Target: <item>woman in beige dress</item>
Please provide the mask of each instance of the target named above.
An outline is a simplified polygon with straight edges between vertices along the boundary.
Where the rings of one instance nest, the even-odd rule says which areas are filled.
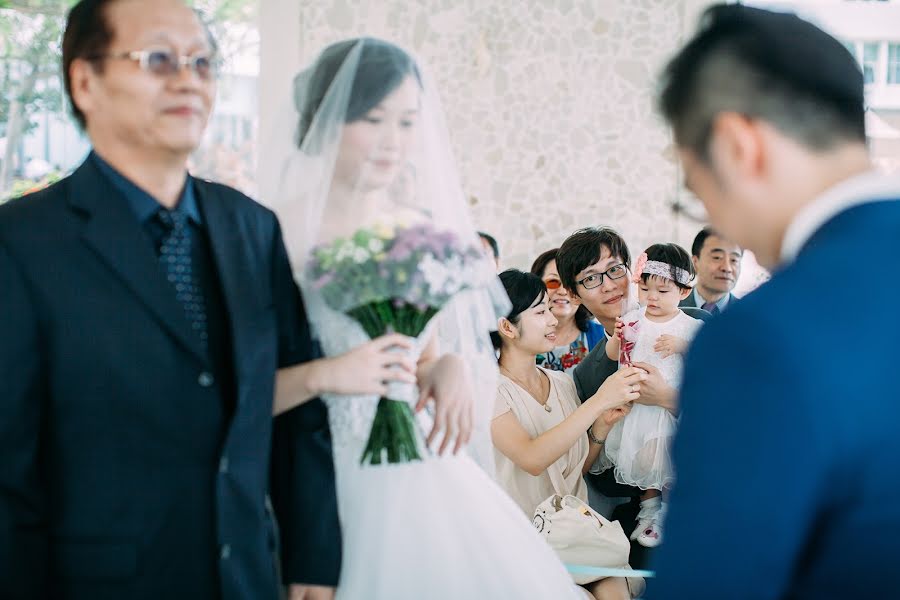
[[[491,429],[495,450],[497,480],[530,519],[539,503],[554,494],[572,494],[587,503],[587,489],[583,476],[598,457],[604,440],[612,425],[628,413],[631,402],[638,398],[643,372],[635,368],[622,369],[608,379],[592,397],[580,404],[573,380],[565,374],[536,366],[536,356],[556,346],[556,319],[549,310],[546,288],[539,276],[510,269],[499,275],[513,306],[508,317],[500,319],[494,341],[500,352],[500,377]],[[632,597],[624,578],[608,578],[587,585],[587,590],[597,599],[622,599]]]

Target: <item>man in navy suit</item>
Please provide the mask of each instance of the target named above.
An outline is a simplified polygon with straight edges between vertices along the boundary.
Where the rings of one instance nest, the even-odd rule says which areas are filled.
[[[658,577],[651,585],[647,598],[811,599],[896,597],[900,584],[896,547],[900,534],[900,451],[898,386],[895,377],[900,326],[895,300],[900,294],[896,265],[900,232],[900,180],[873,173],[865,139],[863,77],[855,60],[840,42],[796,16],[731,5],[718,5],[707,10],[698,33],[666,67],[660,101],[661,112],[672,127],[689,188],[702,200],[717,231],[754,252],[760,263],[775,270],[771,281],[708,323],[698,335],[687,358],[681,395],[682,417],[674,448],[677,481],[671,500],[666,539],[657,558]]]
[[[74,113],[93,144],[93,152],[73,174],[52,187],[0,206],[0,587],[3,599],[275,599],[280,592],[275,558],[276,530],[267,496],[275,371],[314,359],[305,316],[274,214],[235,190],[188,176],[187,157],[200,144],[215,92],[215,46],[193,11],[177,0],[83,0],[71,11],[63,41],[64,76]],[[281,483],[292,491],[281,533],[294,558],[284,563],[284,581],[335,586],[339,570],[340,546],[331,455],[323,404],[314,400],[279,418],[289,438],[287,476],[301,479]]]
[[[721,314],[736,298],[732,293],[740,275],[743,250],[739,245],[722,237],[711,227],[707,226],[700,230],[693,240],[691,253],[693,265],[697,274],[697,279],[693,292],[686,298],[680,302],[679,306],[686,307],[702,308],[713,315]]]

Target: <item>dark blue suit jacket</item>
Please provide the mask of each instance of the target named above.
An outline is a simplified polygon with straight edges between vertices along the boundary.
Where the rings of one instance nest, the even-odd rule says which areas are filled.
[[[272,213],[231,188],[195,180],[197,200],[204,217],[228,315],[235,394],[233,414],[224,409],[218,383],[132,211],[90,160],[71,176],[45,190],[0,206],[0,549],[0,598],[132,599],[276,599],[275,524],[267,502],[275,368],[309,359],[311,347],[299,294],[293,281],[277,221]],[[308,464],[317,456],[320,468],[307,470],[304,483],[317,491],[316,513],[336,521],[331,456],[310,445],[300,459]],[[336,569],[339,531],[331,527],[328,538],[310,540],[318,552],[309,554],[311,565]],[[320,403],[287,414],[307,435],[326,424]]]
[[[829,220],[806,244],[795,261],[773,276],[771,281],[730,308],[700,331],[687,357],[682,392],[682,416],[674,447],[677,478],[666,528],[666,537],[657,557],[658,578],[650,583],[647,598],[738,599],[894,598],[900,589],[897,546],[900,539],[900,393],[897,381],[900,282],[895,264],[900,238],[900,200],[855,206]],[[842,323],[837,341],[833,323]]]

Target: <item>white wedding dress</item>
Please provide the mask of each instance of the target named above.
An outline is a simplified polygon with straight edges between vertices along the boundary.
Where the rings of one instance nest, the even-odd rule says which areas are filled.
[[[337,600],[416,600],[511,599],[560,600],[584,598],[551,548],[545,543],[517,505],[465,452],[440,456],[425,451],[424,460],[401,464],[361,465],[360,461],[377,405],[377,397],[323,396],[328,407],[333,446],[338,502],[343,541],[343,560],[337,592]],[[369,340],[359,325],[347,316],[330,309],[319,310],[325,321],[315,323],[325,354],[333,356],[349,350]],[[430,417],[420,413],[418,418],[423,431],[430,431]]]

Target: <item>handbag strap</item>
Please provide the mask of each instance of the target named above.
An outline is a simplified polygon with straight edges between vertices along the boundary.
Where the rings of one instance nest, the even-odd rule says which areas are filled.
[[[557,495],[564,497],[571,494],[574,490],[568,490],[562,470],[557,461],[554,461],[547,469],[550,480]]]
[[[563,471],[559,463],[559,458],[548,466],[547,471],[549,477],[555,491],[559,496],[564,497],[568,495],[574,494],[575,490],[568,488]],[[563,420],[569,417],[562,408],[562,402],[558,400],[560,406],[563,413]],[[570,450],[567,450],[563,456],[568,457]],[[551,387],[551,394],[555,391]],[[558,395],[558,390],[555,390]]]

